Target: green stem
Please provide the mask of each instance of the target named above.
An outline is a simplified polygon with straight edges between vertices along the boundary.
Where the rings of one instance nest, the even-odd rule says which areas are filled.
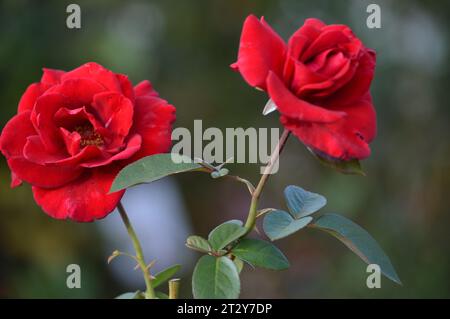
[[[258,206],[258,201],[264,187],[273,169],[273,167],[278,160],[280,154],[283,149],[288,138],[291,132],[286,129],[285,128],[279,141],[271,155],[269,163],[266,167],[256,188],[252,195],[251,203],[250,205],[249,212],[246,223],[245,222],[246,234],[251,232],[255,226],[257,216]]]
[[[150,273],[145,261],[141,245],[137,236],[131,224],[127,214],[121,202],[120,201],[117,207],[118,209],[124,224],[131,239],[136,253],[136,259],[141,270],[143,274],[146,286],[145,297],[147,299],[155,299],[155,293],[151,281]]]

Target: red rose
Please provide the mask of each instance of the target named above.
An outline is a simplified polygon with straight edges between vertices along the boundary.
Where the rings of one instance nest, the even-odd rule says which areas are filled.
[[[350,28],[344,25],[326,25],[318,19],[307,19],[302,27],[294,33],[286,44],[263,19],[259,20],[251,14],[244,23],[239,47],[238,60],[232,67],[240,72],[244,79],[251,85],[267,92],[281,114],[281,123],[306,145],[319,154],[339,160],[363,159],[370,155],[369,143],[373,140],[376,134],[376,116],[369,90],[375,67],[375,52],[365,47],[359,39],[355,36]]]
[[[47,214],[58,219],[70,219],[80,222],[87,222],[104,217],[114,209],[123,195],[124,191],[108,194],[113,180],[119,170],[127,164],[145,156],[169,151],[171,143],[171,125],[175,118],[175,108],[159,97],[149,81],[143,81],[133,88],[127,76],[114,73],[95,63],[88,63],[69,72],[49,69],[44,69],[41,81],[30,85],[23,95],[19,103],[18,112],[5,126],[0,137],[0,149],[5,156],[12,173],[12,187],[19,185],[22,180],[31,184],[35,200]]]

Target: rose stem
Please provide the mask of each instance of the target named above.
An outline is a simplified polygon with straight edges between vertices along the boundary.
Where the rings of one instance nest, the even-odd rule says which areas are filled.
[[[155,293],[151,283],[150,273],[145,261],[141,245],[137,236],[131,224],[127,214],[121,202],[120,201],[117,207],[121,216],[122,220],[133,243],[134,248],[136,252],[136,259],[141,270],[143,274],[146,286],[145,297],[147,299],[155,299]]]
[[[285,129],[282,134],[282,135],[270,157],[270,162],[266,167],[256,188],[252,195],[252,197],[248,215],[247,220],[245,224],[246,232],[245,236],[252,231],[254,227],[256,222],[258,201],[264,187],[268,179],[271,174],[273,167],[279,158],[279,156],[284,147],[287,140],[290,134],[289,130]]]

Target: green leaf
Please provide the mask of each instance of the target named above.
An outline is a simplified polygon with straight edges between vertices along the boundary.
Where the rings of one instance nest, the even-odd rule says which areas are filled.
[[[264,217],[263,226],[264,231],[269,238],[273,241],[286,237],[292,234],[305,227],[312,221],[312,217],[306,217],[299,219],[293,219],[289,213],[280,210],[276,210],[268,214]]]
[[[159,291],[155,291],[155,294],[158,299],[169,299],[169,296],[168,295],[164,293]]]
[[[216,257],[205,255],[199,259],[193,273],[192,282],[192,286],[194,298],[199,299],[235,299],[239,297],[240,289],[240,281],[238,271],[232,260],[226,257]]]
[[[290,212],[296,219],[310,215],[314,213],[326,205],[327,201],[325,197],[319,194],[313,193],[305,190],[297,186],[291,185],[286,187],[284,191],[285,198]]]
[[[210,232],[209,237],[208,235],[208,240],[214,250],[218,251],[218,250],[222,249],[231,243],[238,239],[245,234],[246,230],[242,225],[241,221],[233,220],[224,223],[218,226]]]
[[[186,244],[186,246],[190,248],[198,251],[207,253],[207,252],[211,251],[211,247],[208,241],[202,237],[194,235],[187,237]]]
[[[261,240],[244,238],[236,246],[232,251],[233,254],[244,261],[254,266],[275,270],[281,270],[289,268],[289,262],[280,250],[275,246],[269,242]]]
[[[124,293],[114,298],[117,299],[143,299],[142,292],[138,291],[134,292],[130,292]]]
[[[115,179],[111,187],[110,192],[115,192],[136,185],[143,183],[149,183],[173,174],[197,170],[203,169],[201,165],[192,161],[188,157],[177,154],[172,154],[159,154],[148,156],[130,164],[121,170]]]
[[[164,270],[155,275],[155,277],[152,281],[152,285],[154,289],[170,279],[180,270],[181,266],[182,265],[177,264],[167,268]]]
[[[237,269],[239,274],[240,274],[244,266],[244,262],[240,259],[236,257],[235,257],[233,261]]]
[[[376,241],[368,232],[352,221],[338,214],[325,214],[312,223],[310,226],[316,228],[326,231],[334,236],[342,242],[368,264],[377,264],[385,276],[395,282],[401,285],[401,282],[390,260]]]
[[[320,163],[337,171],[344,174],[350,174],[357,175],[366,176],[366,175],[361,166],[360,162],[356,159],[348,161],[342,161],[338,159],[331,158],[325,155],[308,148],[308,150],[317,158]]]

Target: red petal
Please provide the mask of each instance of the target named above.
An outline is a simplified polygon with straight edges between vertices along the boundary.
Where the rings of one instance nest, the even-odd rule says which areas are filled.
[[[347,112],[347,116],[339,121],[332,123],[310,123],[293,120],[283,116],[281,118],[282,124],[308,146],[312,148],[320,151],[333,158],[344,160],[359,159],[364,159],[370,155],[369,143],[372,141],[376,134],[376,117],[370,96],[367,96],[362,100],[341,110]]]
[[[288,51],[285,63],[283,70],[283,77],[286,83],[291,83],[295,68],[295,64],[298,63],[298,60],[302,53],[310,42],[311,40],[302,35],[295,35],[290,38],[288,45]]]
[[[76,155],[80,150],[81,135],[77,132],[76,131],[72,132],[70,132],[63,128],[60,128],[60,130],[66,146],[66,149],[71,156]]]
[[[339,43],[340,44],[350,43],[350,39],[341,31],[330,30],[322,32],[306,50],[301,57],[301,61],[307,61],[316,55],[326,50],[338,47]]]
[[[149,95],[152,96],[158,96],[158,94],[154,89],[150,81],[146,80],[144,80],[137,84],[134,88],[135,96],[137,97]]]
[[[351,80],[346,83],[342,88],[337,91],[324,102],[327,105],[336,106],[349,104],[354,102],[358,100],[368,92],[374,75],[375,66],[376,62],[376,56],[374,51],[365,49],[366,51],[361,57],[359,61],[359,65],[356,70],[354,75]]]
[[[321,31],[326,25],[321,21],[317,19],[311,18],[305,20],[304,24],[291,36],[288,42],[288,46],[291,53],[294,58],[298,59],[303,51],[320,35]]]
[[[103,156],[103,152],[96,146],[90,145],[85,147],[78,153],[73,156],[51,162],[47,162],[48,166],[71,167],[75,167],[86,161],[92,160]]]
[[[50,85],[50,86],[59,84],[61,80],[62,75],[66,74],[65,73],[65,71],[52,69],[44,68],[43,69],[43,75],[40,82],[43,83]]]
[[[38,97],[42,95],[49,87],[47,84],[38,83],[34,83],[29,86],[28,87],[22,96],[19,102],[18,107],[18,113],[20,113],[26,111],[32,110],[36,101]]]
[[[12,157],[23,157],[23,149],[27,141],[28,136],[36,135],[36,132],[30,120],[31,111],[25,111],[13,117],[4,127],[0,137],[0,149],[4,156],[8,159]]]
[[[124,96],[131,100],[133,103],[135,98],[134,89],[128,77],[128,76],[121,74],[116,74],[118,80],[120,84],[121,90]]]
[[[54,122],[54,116],[58,109],[62,107],[66,102],[66,98],[60,94],[48,93],[38,98],[36,102],[35,106],[31,115],[31,120],[43,143],[47,151],[55,153],[58,153],[62,147],[62,142],[58,127],[57,128]]]
[[[49,162],[54,162],[63,159],[65,156],[65,154],[60,152],[58,153],[51,153],[47,152],[43,143],[38,135],[36,135],[27,137],[27,142],[24,147],[23,152],[24,158],[31,162],[42,165]]]
[[[324,123],[331,122],[335,122],[346,115],[342,112],[332,111],[309,103],[296,97],[293,93],[289,91],[281,81],[274,73],[270,73],[267,82],[269,95],[276,105],[279,112],[283,115],[297,120],[311,122],[320,122]]]
[[[92,125],[95,130],[101,131],[104,129],[102,124],[96,119],[94,115],[88,112],[85,107],[74,109],[70,109],[63,107],[57,110],[53,117],[56,126],[61,127],[68,128],[71,130],[75,128],[88,122]]]
[[[106,92],[95,95],[94,100],[92,105],[96,112],[99,118],[103,123],[105,128],[119,136],[126,137],[133,122],[133,105],[129,99],[120,94],[112,92]]]
[[[94,62],[89,62],[71,71],[64,74],[61,79],[63,82],[69,79],[75,79],[84,78],[92,80],[102,85],[103,88],[109,91],[122,92],[120,83],[115,73]]]
[[[96,82],[90,79],[82,78],[76,79],[69,79],[58,85],[54,86],[45,93],[47,94],[54,93],[58,93],[62,95],[66,98],[64,101],[64,105],[60,105],[69,108],[79,108],[85,106],[89,106],[92,102],[94,95],[105,91],[105,88]]]
[[[306,29],[308,28],[312,28],[318,31],[321,31],[324,27],[328,26],[326,24],[319,19],[315,18],[309,18],[305,20],[304,24],[301,29],[306,28],[304,32],[302,33],[310,35]]]
[[[360,40],[355,36],[353,32],[348,26],[344,25],[328,25],[323,29],[324,33],[326,31],[338,31],[344,34],[350,41],[344,44],[340,44],[339,46],[340,48],[344,48],[349,57],[353,58],[357,56],[361,48],[363,48],[361,40]]]
[[[271,70],[278,75],[282,75],[286,52],[286,46],[284,42],[279,36],[263,19],[259,20],[252,14],[245,20],[241,36],[237,65],[240,72],[243,77],[251,86],[266,89],[266,77]]]
[[[108,165],[114,161],[122,160],[130,158],[132,156],[141,148],[142,140],[141,136],[138,134],[134,134],[129,140],[124,150],[108,158],[94,161],[83,162],[80,166],[90,168]]]
[[[305,86],[309,86],[313,85],[318,88],[323,89],[333,86],[333,81],[329,80],[328,78],[313,71],[301,62],[295,60],[294,65],[294,71],[292,81],[290,86],[292,90],[296,95],[300,96],[303,91]]]
[[[11,172],[11,181],[10,186],[11,188],[15,188],[23,184],[22,183],[22,182],[17,176],[14,172]]]
[[[54,121],[58,127],[68,153],[73,156],[77,155],[81,148],[81,144],[82,136],[77,132],[73,130],[79,125],[84,125],[87,121],[91,124],[95,132],[101,136],[103,140],[103,145],[109,148],[117,147],[117,145],[122,146],[124,137],[118,137],[110,130],[105,128],[101,122],[92,114],[86,111],[85,107],[71,110],[66,108],[61,108],[54,114]],[[88,154],[82,154],[73,158],[67,158],[68,163],[72,163],[74,159],[76,163],[80,162],[80,158],[83,160],[92,159],[98,157],[102,152],[95,146],[96,151],[89,151]]]
[[[130,161],[133,161],[145,156],[166,152],[170,149],[171,143],[171,128],[172,124],[175,120],[175,108],[166,101],[160,98],[147,96],[137,98],[136,101],[134,116],[134,125],[131,132],[141,135],[142,139],[142,144],[140,150],[133,157]]]
[[[17,115],[10,120],[4,128],[0,140],[0,147],[2,152],[8,160],[8,164],[11,170],[15,175],[17,179],[25,181],[33,185],[38,185],[42,187],[54,187],[62,185],[78,177],[82,169],[65,169],[48,167],[29,162],[23,156],[23,150],[29,136],[36,135],[36,132],[30,120],[30,111],[26,111]],[[16,184],[18,180],[12,181]]]
[[[66,167],[68,168],[59,167],[45,166],[30,162],[24,158],[15,157],[8,160],[8,164],[11,170],[16,174],[18,178],[32,185],[47,188],[59,187],[72,181],[78,177],[82,172],[81,168]]]
[[[90,222],[104,217],[114,210],[124,193],[124,191],[108,194],[111,185],[118,170],[109,168],[108,170],[100,170],[96,169],[90,171],[71,183],[59,188],[49,189],[45,189],[33,187],[34,198],[46,213],[52,217],[58,219],[70,219],[79,222]]]
[[[303,51],[309,45],[320,35],[321,31],[326,25],[321,21],[317,19],[312,18],[306,19],[304,24],[290,37],[288,44],[294,57],[298,59]]]

